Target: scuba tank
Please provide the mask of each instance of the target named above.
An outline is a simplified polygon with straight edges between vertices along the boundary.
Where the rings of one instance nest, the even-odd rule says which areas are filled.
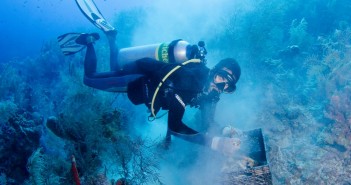
[[[118,53],[118,57],[117,62],[122,66],[129,63],[133,62],[142,58],[151,58],[161,62],[168,63],[182,63],[191,59],[197,58],[205,62],[205,56],[207,53],[204,42],[202,41],[199,42],[198,45],[190,45],[187,41],[181,40],[176,40],[169,43],[154,44],[125,48],[120,49]],[[113,68],[116,65],[112,65],[112,70],[118,70]]]

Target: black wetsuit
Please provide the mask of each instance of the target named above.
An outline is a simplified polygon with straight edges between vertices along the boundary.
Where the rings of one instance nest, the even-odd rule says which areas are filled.
[[[209,95],[205,95],[203,91],[208,82],[209,70],[203,63],[191,63],[181,67],[169,76],[160,89],[155,101],[154,108],[156,112],[160,109],[168,110],[168,127],[167,138],[173,135],[194,143],[205,145],[210,145],[212,137],[198,132],[189,127],[183,123],[182,119],[184,115],[186,106],[192,106],[199,107],[202,112],[202,122],[207,128],[213,121],[214,112],[216,104],[219,99],[217,93]],[[122,92],[113,90],[124,86],[128,86],[127,91],[129,99],[135,104],[140,104],[144,103],[150,108],[152,98],[156,88],[164,76],[178,64],[169,64],[160,62],[150,58],[144,58],[123,66],[123,70],[118,72],[96,73],[96,58],[94,49],[92,45],[88,45],[87,54],[85,60],[85,72],[84,83],[91,87],[103,90],[115,92]]]
[[[183,123],[182,119],[184,115],[186,106],[192,106],[200,108],[202,112],[202,117],[201,122],[205,128],[208,128],[211,123],[213,123],[213,118],[216,104],[219,99],[217,94],[213,95],[204,95],[203,91],[208,81],[209,69],[202,63],[191,63],[181,67],[170,76],[161,87],[160,91],[157,95],[154,107],[157,111],[161,108],[165,110],[169,110],[168,115],[168,133],[199,144],[207,144],[207,140],[205,136],[194,130]],[[164,76],[178,64],[167,64],[152,60],[154,59],[145,58],[134,62],[140,74],[146,75],[129,84],[128,89],[128,96],[131,101],[136,104],[145,103],[150,109],[150,104],[156,88],[159,83]]]

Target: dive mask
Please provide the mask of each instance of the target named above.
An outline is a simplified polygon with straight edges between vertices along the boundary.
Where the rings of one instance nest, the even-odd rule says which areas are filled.
[[[236,80],[235,76],[229,73],[228,71],[224,70],[219,70],[215,73],[214,77],[218,76],[223,77],[221,78],[228,80],[225,82],[215,83],[215,84],[220,91],[227,93],[233,93],[236,89]],[[224,87],[228,86],[227,87],[227,88]]]

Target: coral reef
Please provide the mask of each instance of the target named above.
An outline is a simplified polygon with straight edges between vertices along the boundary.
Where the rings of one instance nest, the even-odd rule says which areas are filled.
[[[351,146],[350,137],[350,117],[349,113],[350,101],[350,75],[346,71],[350,70],[350,50],[346,44],[350,44],[351,39],[348,35],[349,29],[342,31],[337,31],[337,35],[341,34],[349,37],[341,40],[349,40],[345,43],[334,40],[335,34],[328,40],[320,39],[319,44],[323,46],[325,52],[320,56],[321,60],[313,59],[314,55],[303,58],[305,69],[305,73],[300,69],[291,72],[295,76],[305,74],[301,83],[292,90],[287,87],[282,86],[281,79],[276,78],[271,85],[270,92],[267,90],[265,104],[269,106],[267,110],[263,112],[259,118],[261,123],[271,123],[266,127],[271,165],[276,184],[317,184],[321,183],[332,184],[343,184],[349,182],[351,176],[349,175]],[[281,75],[284,80],[289,78],[289,69],[281,68],[285,70]],[[299,98],[294,99],[294,93],[298,93]],[[279,84],[275,81],[279,81],[280,87],[273,84]],[[278,102],[284,99],[284,103]],[[302,100],[301,96],[306,96]]]
[[[77,161],[78,171],[83,182],[95,184],[99,182],[106,185],[110,181],[103,182],[99,171],[106,165],[112,167],[121,163],[117,160],[110,160],[107,153],[123,150],[130,151],[128,157],[125,168],[131,172],[124,177],[134,182],[140,179],[141,183],[158,180],[153,164],[147,163],[138,163],[142,160],[156,163],[160,156],[155,155],[145,158],[144,152],[147,140],[139,139],[135,140],[125,134],[128,130],[128,119],[124,110],[112,105],[120,96],[107,93],[98,92],[82,85],[81,81],[82,71],[82,65],[78,65],[83,56],[75,58],[72,63],[62,61],[63,59],[55,44],[47,43],[40,56],[36,59],[28,59],[22,62],[10,62],[3,68],[1,82],[2,95],[5,99],[0,102],[0,131],[1,153],[0,158],[2,162],[0,166],[1,181],[11,184],[29,183],[34,184],[70,184],[74,181],[70,171],[70,155],[75,154]],[[133,170],[154,169],[141,176]],[[105,179],[118,179],[124,175],[115,174],[114,176],[105,177]],[[130,158],[135,155],[133,162]],[[56,69],[50,66],[57,65]],[[30,77],[24,74],[33,74]],[[127,148],[134,145],[135,148]],[[49,67],[47,61],[51,62]]]

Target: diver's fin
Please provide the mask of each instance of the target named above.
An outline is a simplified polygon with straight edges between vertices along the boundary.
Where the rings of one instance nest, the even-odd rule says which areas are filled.
[[[95,4],[93,0],[76,0],[76,2],[78,6],[85,16],[96,26],[100,29],[105,32],[107,32],[115,30],[115,28],[105,20],[105,19]]]
[[[68,33],[63,35],[62,35],[57,38],[58,40],[59,45],[64,55],[70,55],[76,53],[80,51],[86,47],[85,45],[78,44],[76,41],[76,40],[80,35],[81,37],[81,33]]]

